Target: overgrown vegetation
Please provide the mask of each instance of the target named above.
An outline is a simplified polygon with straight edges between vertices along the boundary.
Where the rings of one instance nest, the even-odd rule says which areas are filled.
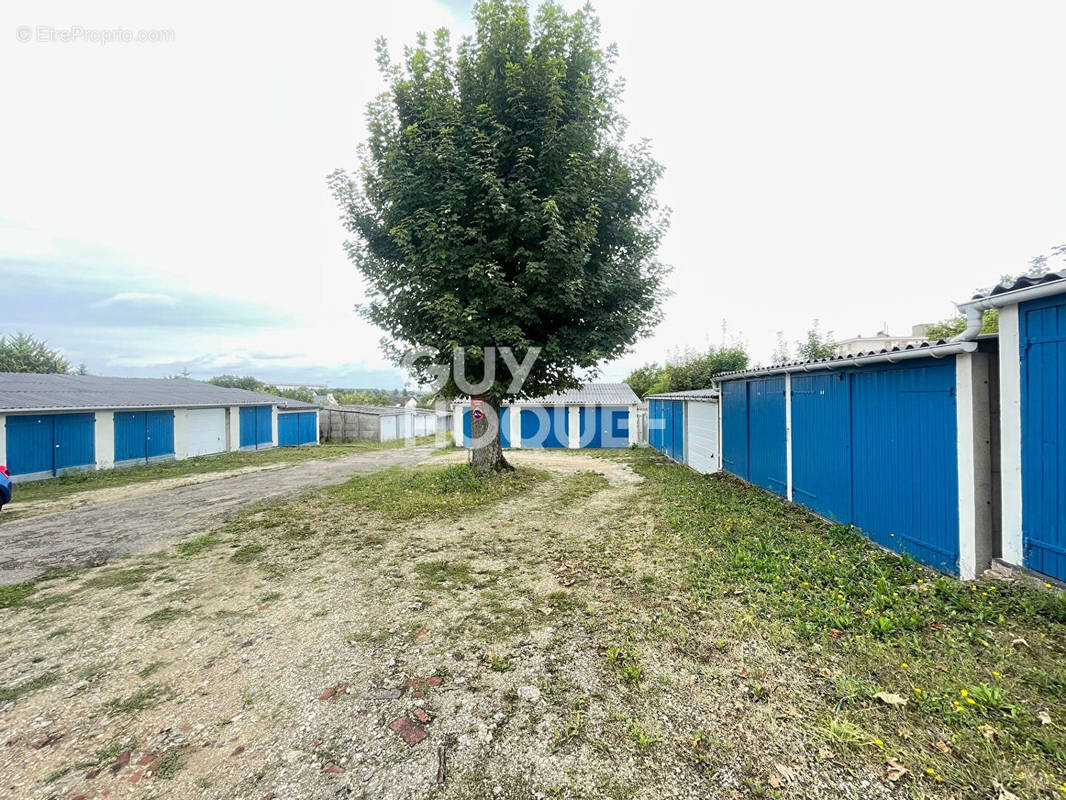
[[[464,464],[444,467],[406,469],[394,468],[368,476],[358,476],[333,490],[343,501],[356,507],[377,512],[390,519],[404,520],[427,514],[448,514],[499,500],[528,490],[547,477],[543,472],[524,468],[488,477],[479,477],[474,467]]]
[[[741,341],[719,347],[710,347],[703,352],[688,349],[675,352],[662,366],[656,363],[647,364],[633,371],[624,381],[641,397],[652,394],[710,388],[714,375],[724,372],[744,369],[748,366],[749,357]]]
[[[736,603],[753,632],[796,664],[805,664],[823,684],[824,721],[810,727],[834,746],[880,766],[888,756],[905,765],[913,780],[930,788],[940,785],[967,796],[987,795],[995,784],[1026,797],[1064,789],[1066,768],[1066,665],[1066,594],[1022,583],[981,580],[968,585],[876,548],[854,530],[827,523],[768,494],[725,476],[703,477],[643,449],[626,456],[645,478],[662,522],[678,536],[687,556],[681,570],[693,607],[717,610]]]

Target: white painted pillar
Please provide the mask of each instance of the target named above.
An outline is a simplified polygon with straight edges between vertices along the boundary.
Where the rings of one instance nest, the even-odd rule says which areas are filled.
[[[6,465],[8,464],[6,446],[6,415],[0,414],[0,464]]]
[[[319,411],[315,410],[315,436],[316,434],[315,444],[320,444],[320,439],[319,416]]]
[[[580,449],[580,429],[581,407],[576,405],[568,407],[567,411],[568,415],[568,449]]]
[[[271,446],[277,446],[278,442],[278,406],[271,406]]]
[[[956,355],[956,394],[959,524],[959,569],[962,580],[973,580],[990,565],[992,556],[992,515],[991,444],[989,382],[989,355],[982,353]]]
[[[461,405],[452,405],[452,418],[453,440],[456,447],[464,447],[463,436],[463,423],[462,425],[464,407]]]
[[[188,448],[187,420],[188,414],[188,409],[179,409],[174,409],[174,452],[175,460],[183,460],[187,458]]]
[[[227,444],[227,450],[231,452],[239,450],[240,446],[240,406],[231,406],[228,410],[228,414],[229,432]]]
[[[791,373],[785,372],[785,427],[786,449],[786,495],[788,501],[793,502],[793,455],[792,442]]]
[[[96,411],[94,415],[95,461],[96,469],[109,469],[114,467],[114,411]]]
[[[1022,460],[1020,318],[1018,304],[1000,308],[999,319],[1000,452],[1001,484],[1001,527],[1003,560],[1014,565],[1024,566],[1022,522]]]
[[[521,435],[521,407],[515,404],[511,404],[508,419],[509,429],[508,434],[511,448],[522,448]]]
[[[640,409],[640,405],[630,405],[628,415],[628,438],[630,446],[632,446],[639,443],[639,426],[638,417]]]

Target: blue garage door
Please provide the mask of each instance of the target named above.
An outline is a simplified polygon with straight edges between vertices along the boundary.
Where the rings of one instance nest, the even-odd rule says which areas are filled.
[[[156,411],[114,412],[114,459],[117,464],[143,463],[155,460],[162,460],[174,455],[174,412],[170,410]]]
[[[46,415],[8,416],[6,420],[7,456],[7,465],[12,476],[35,477],[49,477],[66,470],[77,469],[95,465],[95,415],[91,413]]]
[[[853,523],[879,544],[897,552],[904,552],[939,570],[958,573],[958,488],[954,358],[943,362],[921,367],[908,366],[869,372],[857,372],[852,375],[851,410],[852,429]]]
[[[663,441],[663,401],[654,399],[648,401],[648,437],[650,446],[660,452],[664,452]]]
[[[282,447],[299,445],[300,441],[299,420],[299,415],[294,413],[278,414],[278,445]]]
[[[851,521],[850,385],[849,375],[842,373],[817,373],[807,375],[795,374],[791,378],[793,486],[793,500],[834,521],[846,524]]]
[[[315,444],[318,440],[318,427],[317,412],[312,411],[298,413],[299,421],[299,431],[298,435],[300,444]]]
[[[1066,580],[1066,298],[1059,296],[1022,303],[1019,309],[1022,358],[1021,393],[1023,518],[1022,522],[1024,566],[1061,580]]]
[[[743,479],[748,479],[749,472],[748,453],[748,416],[747,383],[741,380],[723,383],[721,391],[722,435],[722,449],[723,469]]]
[[[510,436],[510,406],[503,406],[500,411],[500,439],[501,447],[506,448],[511,447]],[[472,443],[471,422],[472,424],[471,410],[468,406],[462,409],[462,439],[461,446],[465,448],[472,448]]]
[[[568,418],[568,408],[562,406],[546,407],[520,408],[521,445],[525,448],[564,448],[568,446],[569,431]]]
[[[240,408],[239,416],[240,424],[240,448],[245,449],[262,449],[271,446],[273,441],[272,418],[272,406],[247,406]]]
[[[785,424],[785,379],[783,375],[749,382],[748,396],[749,480],[782,496],[787,496],[787,458]]]
[[[579,444],[580,448],[600,449],[623,448],[629,446],[629,411],[627,407],[604,406],[581,406],[579,410]]]
[[[662,400],[663,412],[662,451],[670,458],[683,463],[684,459],[684,402],[675,400]]]

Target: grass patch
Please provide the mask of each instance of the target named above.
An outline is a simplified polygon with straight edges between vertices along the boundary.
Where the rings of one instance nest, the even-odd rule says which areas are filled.
[[[580,471],[567,478],[562,489],[553,496],[554,503],[558,506],[565,508],[578,501],[586,499],[605,489],[609,486],[609,481],[602,473],[594,471]]]
[[[438,590],[449,589],[464,589],[471,585],[474,580],[469,564],[462,562],[440,561],[420,562],[415,565],[415,571],[421,580],[424,587]]]
[[[143,583],[157,571],[155,567],[138,567],[127,569],[113,569],[102,571],[84,583],[84,588],[88,589],[97,588],[113,588],[130,589]]]
[[[139,622],[153,628],[160,628],[168,625],[179,618],[191,614],[188,610],[171,606],[166,606],[151,613],[141,618]]]
[[[260,544],[249,544],[236,549],[231,556],[231,561],[238,564],[248,564],[258,559],[262,552],[266,549],[264,545]]]
[[[4,704],[41,689],[46,688],[58,682],[60,676],[55,672],[48,672],[37,677],[12,686],[0,688],[0,705]]]
[[[140,690],[127,698],[115,698],[108,702],[107,706],[110,711],[123,714],[133,714],[156,706],[163,700],[161,687],[153,685]]]
[[[1055,723],[1066,718],[1066,673],[1060,658],[1066,647],[1066,593],[1039,590],[1023,580],[1013,584],[984,580],[966,584],[876,548],[854,529],[828,523],[765,492],[726,476],[701,476],[643,449],[618,455],[647,479],[644,489],[660,525],[680,552],[671,560],[691,608],[714,608],[733,619],[741,636],[750,628],[790,663],[809,665],[819,690],[805,699],[804,725],[827,742],[880,769],[887,753],[906,765],[923,791],[962,796],[990,793],[996,783],[1021,796],[1048,796],[1059,791],[1066,768],[1066,726]],[[617,652],[619,673],[626,662]]]
[[[20,583],[3,586],[0,586],[0,608],[12,608],[23,604],[24,600],[37,591],[37,586],[35,581],[26,581]]]
[[[523,468],[511,472],[484,478],[479,476],[471,466],[465,465],[412,469],[394,468],[370,475],[356,477],[333,490],[341,500],[359,508],[377,512],[390,519],[405,520],[429,514],[442,515],[460,512],[474,507],[492,503],[528,490],[548,476],[542,471]]]
[[[173,747],[164,751],[161,755],[154,774],[158,778],[166,780],[172,779],[180,770],[184,765],[184,752],[182,748]]]
[[[213,533],[208,533],[182,542],[177,545],[177,551],[179,555],[187,557],[198,555],[214,547],[220,543],[219,537]]]

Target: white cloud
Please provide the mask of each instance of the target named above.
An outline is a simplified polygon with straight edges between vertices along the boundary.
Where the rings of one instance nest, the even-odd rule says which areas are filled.
[[[113,295],[97,303],[97,306],[104,307],[119,304],[128,304],[166,306],[177,306],[177,299],[165,294],[145,292],[121,292]]]

